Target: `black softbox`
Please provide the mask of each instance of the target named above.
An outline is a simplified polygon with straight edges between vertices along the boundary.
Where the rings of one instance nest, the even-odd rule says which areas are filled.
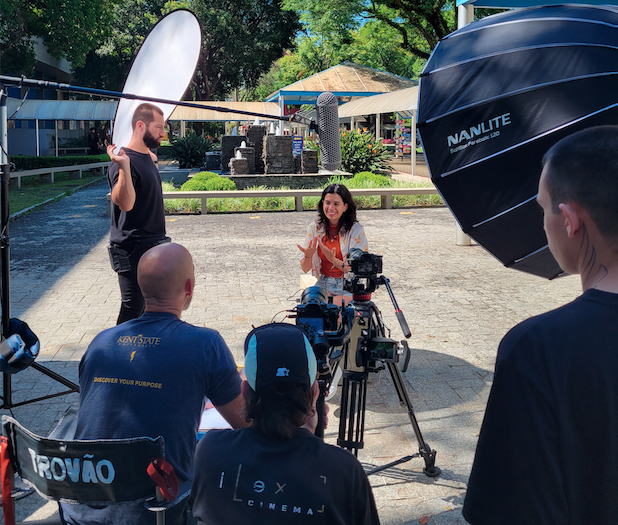
[[[549,251],[542,225],[542,211],[535,201],[543,154],[558,140],[581,129],[604,124],[618,124],[618,8],[605,6],[560,5],[525,9],[498,14],[473,23],[449,35],[437,45],[420,78],[418,127],[432,180],[466,233],[507,266],[547,278],[555,278],[562,271]]]

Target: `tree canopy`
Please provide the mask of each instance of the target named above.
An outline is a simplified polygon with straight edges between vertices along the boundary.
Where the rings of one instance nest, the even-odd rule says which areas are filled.
[[[190,9],[196,16],[202,28],[202,49],[196,73],[191,84],[195,100],[212,100],[221,99],[234,90],[242,87],[250,89],[256,86],[263,73],[268,70],[273,62],[282,56],[286,50],[294,47],[294,37],[300,29],[298,16],[295,12],[282,10],[277,0],[187,0],[183,3],[175,2],[175,8],[184,7]]]
[[[99,46],[110,30],[110,13],[114,3],[98,0],[0,0],[0,69],[2,73],[31,75],[35,64],[34,39],[40,37],[51,55],[60,59],[65,58],[75,66],[83,66],[87,52]]]
[[[348,31],[344,38],[340,38],[337,42],[317,36],[309,36],[306,32],[297,39],[297,49],[293,52],[287,52],[285,56],[275,62],[267,73],[262,78],[254,90],[244,93],[245,98],[255,100],[263,99],[277,90],[299,80],[346,61],[350,61],[410,78],[417,78],[425,64],[425,60],[411,54],[398,45],[400,37],[396,30],[378,21],[370,21],[355,29]]]
[[[310,34],[322,35],[323,38],[336,41],[341,39],[341,34],[356,28],[364,22],[370,20],[379,21],[396,31],[399,36],[399,44],[402,49],[420,58],[427,59],[438,41],[456,28],[455,0],[352,0],[348,2],[337,0],[284,0],[284,7],[301,13],[301,19],[306,25]]]
[[[295,12],[282,10],[277,0],[184,0],[180,1],[150,0],[120,0],[114,10],[111,34],[99,48],[88,53],[84,67],[75,69],[75,80],[85,85],[106,89],[121,90],[140,46],[147,34],[162,16],[177,9],[183,8],[195,13],[202,30],[202,47],[196,71],[187,97],[197,100],[211,100],[222,99],[238,88],[252,88],[256,86],[263,73],[269,69],[272,63],[295,45],[295,37],[300,28],[298,16]]]
[[[78,84],[101,89],[122,91],[133,61],[138,52],[141,45],[149,32],[163,15],[167,0],[118,0],[112,10],[110,23],[111,29],[106,38],[99,47],[88,52],[81,67],[74,67],[74,80]]]

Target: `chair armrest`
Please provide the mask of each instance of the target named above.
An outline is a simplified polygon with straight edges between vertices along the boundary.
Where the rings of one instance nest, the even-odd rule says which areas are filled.
[[[191,494],[192,480],[190,480],[179,486],[178,496],[173,500],[169,502],[164,500],[162,501],[155,501],[154,497],[144,502],[144,507],[148,510],[154,512],[166,511],[182,502],[185,499]]]

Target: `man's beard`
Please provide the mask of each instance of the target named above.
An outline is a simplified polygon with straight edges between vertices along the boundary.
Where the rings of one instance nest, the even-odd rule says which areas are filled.
[[[160,147],[161,141],[154,138],[154,136],[150,133],[151,132],[147,129],[143,138],[143,141],[146,146],[147,147],[153,149],[151,148],[156,148]]]

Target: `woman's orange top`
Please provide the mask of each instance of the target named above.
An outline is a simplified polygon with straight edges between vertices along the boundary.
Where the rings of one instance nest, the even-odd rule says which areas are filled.
[[[342,278],[343,272],[340,267],[336,267],[331,264],[318,247],[318,251],[321,262],[320,269],[320,274],[326,277]],[[322,239],[323,244],[330,249],[334,249],[338,260],[342,260],[343,258],[340,245],[339,234],[337,233],[336,237],[329,239],[327,234]]]

